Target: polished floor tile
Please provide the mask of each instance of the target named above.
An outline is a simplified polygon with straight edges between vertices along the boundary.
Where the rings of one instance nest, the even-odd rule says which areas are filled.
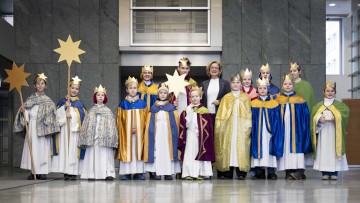
[[[0,190],[0,202],[4,203],[17,202],[33,203],[48,202],[123,202],[131,203],[134,202],[145,202],[149,203],[165,202],[169,203],[174,202],[282,202],[286,203],[291,202],[322,202],[329,203],[352,202],[360,202],[360,169],[353,169],[347,172],[339,174],[339,180],[335,181],[322,181],[319,172],[310,170],[306,171],[308,179],[299,181],[287,181],[283,179],[283,174],[279,172],[279,179],[276,181],[264,180],[256,180],[246,179],[245,181],[233,180],[220,180],[216,179],[200,181],[195,180],[191,181],[179,180],[167,181],[163,180],[159,181],[152,180],[138,181],[121,181],[117,179],[113,181],[89,181],[85,180],[71,181],[64,181],[59,179],[59,175],[50,175],[48,181],[44,182],[37,182],[29,184],[25,179],[26,174],[20,173],[15,173],[10,177],[0,176],[0,184],[8,184],[14,181],[22,181],[28,185],[20,186],[12,188]]]

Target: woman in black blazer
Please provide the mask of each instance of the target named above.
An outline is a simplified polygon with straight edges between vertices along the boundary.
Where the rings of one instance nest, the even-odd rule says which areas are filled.
[[[206,69],[207,75],[211,78],[201,83],[201,86],[203,90],[204,94],[202,98],[202,105],[210,110],[213,120],[213,125],[215,121],[215,118],[218,106],[222,97],[231,91],[229,82],[226,80],[221,79],[220,76],[222,72],[222,66],[220,62],[216,61],[212,61],[207,65]]]

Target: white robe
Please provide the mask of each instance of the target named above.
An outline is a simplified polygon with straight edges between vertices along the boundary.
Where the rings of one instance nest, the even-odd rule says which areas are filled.
[[[231,145],[230,154],[230,167],[239,167],[238,160],[238,152],[237,145],[238,147],[237,141],[238,133],[237,135],[238,129],[237,131],[238,125],[232,125]],[[237,97],[235,100],[233,112],[232,111],[233,117],[233,124],[237,124],[238,123],[239,107],[239,101],[238,97],[240,93],[240,91],[233,91],[234,96]]]
[[[166,112],[162,110],[157,113],[155,124],[156,128],[155,136],[154,159],[154,163],[145,163],[145,170],[149,172],[154,172],[158,175],[170,175],[182,172],[181,171],[180,165],[179,161],[171,161],[170,152],[169,141],[168,122],[166,116]],[[172,146],[176,148],[178,146]]]
[[[29,123],[29,132],[30,140],[32,148],[32,153],[34,164],[36,174],[49,174],[51,167],[51,139],[44,136],[37,136],[36,125],[36,121],[39,105],[35,105],[28,111],[27,109],[25,112],[26,119]],[[32,170],[30,153],[29,150],[28,139],[29,138],[25,137],[21,163],[20,168],[25,169]]]
[[[327,121],[323,125],[322,123],[318,124],[316,131],[318,134],[318,138],[316,152],[316,157],[314,163],[313,169],[326,172],[344,171],[348,171],[348,165],[345,153],[341,158],[336,158],[335,129],[335,121]],[[327,100],[325,98],[324,106],[330,106],[333,101]],[[332,114],[330,110],[326,110],[322,113],[328,114]],[[320,115],[317,119],[318,123],[321,116]]]
[[[305,169],[304,153],[291,153],[290,148],[290,140],[291,133],[290,128],[291,130],[290,115],[290,107],[289,103],[286,103],[286,109],[284,115],[285,130],[284,145],[284,150],[283,157],[278,158],[278,169],[279,171],[293,169]]]
[[[75,175],[80,175],[80,160],[78,157],[78,138],[79,134],[78,131],[80,126],[78,117],[75,108],[71,107],[70,108],[71,117],[70,122],[70,144],[68,138],[67,120],[66,116],[65,107],[63,106],[57,110],[57,115],[59,119],[59,123],[61,127],[58,139],[59,143],[59,151],[57,156],[52,156],[52,165],[51,172],[58,172],[66,174]]]
[[[267,117],[263,116],[262,127],[262,158],[258,159],[255,159],[252,155],[251,160],[251,167],[269,167],[276,168],[277,166],[277,160],[275,156],[270,155],[269,150],[269,145],[272,134],[268,132],[268,131],[266,127],[266,118]]]
[[[86,149],[85,155],[81,172],[81,179],[104,179],[107,177],[111,177],[115,178],[115,174],[114,157],[115,156],[113,148],[99,146],[97,140],[95,140],[94,144],[93,146],[88,146]],[[100,119],[100,115],[97,115],[96,130],[97,131],[99,126],[98,126]],[[95,139],[97,139],[98,136],[96,132],[95,137]]]
[[[200,176],[212,176],[213,174],[212,168],[211,161],[201,161],[195,160],[199,150],[198,147],[199,139],[199,135],[197,119],[197,113],[192,110],[192,105],[189,105],[186,110],[187,115],[186,118],[186,125],[187,131],[186,144],[185,148],[184,155],[182,170],[182,179],[189,176],[194,178],[198,178]]]

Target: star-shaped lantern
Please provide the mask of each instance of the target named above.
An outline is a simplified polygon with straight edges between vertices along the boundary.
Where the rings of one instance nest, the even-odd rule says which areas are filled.
[[[5,70],[8,75],[8,77],[3,81],[9,83],[10,85],[9,91],[14,90],[12,89],[16,88],[20,94],[21,91],[21,87],[24,86],[29,86],[26,80],[26,78],[30,76],[30,73],[28,73],[24,72],[24,68],[25,64],[24,64],[19,67],[13,61],[12,70],[6,69]]]
[[[178,72],[175,69],[173,76],[166,74],[168,81],[164,83],[169,86],[169,92],[173,92],[176,98],[179,94],[181,92],[185,94],[186,94],[186,92],[185,87],[190,84],[189,82],[185,81],[186,74],[179,76]]]
[[[67,41],[65,42],[59,39],[58,40],[60,44],[60,48],[55,49],[54,51],[60,54],[60,57],[58,61],[59,62],[66,60],[66,61],[69,67],[71,65],[72,61],[77,61],[75,62],[81,63],[79,56],[80,55],[84,53],[85,53],[85,51],[79,48],[79,47],[81,40],[74,42],[73,41],[70,35],[69,34]]]

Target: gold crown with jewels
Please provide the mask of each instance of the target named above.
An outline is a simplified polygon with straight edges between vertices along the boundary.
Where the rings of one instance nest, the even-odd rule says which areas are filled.
[[[266,65],[262,65],[260,69],[260,72],[262,72],[266,70],[268,70],[270,73],[271,71],[269,64],[267,63]]]
[[[127,80],[126,79],[125,84],[126,86],[131,83],[135,83],[138,84],[138,82],[136,78],[135,77],[131,77],[129,76]]]
[[[103,87],[100,83],[99,87],[95,87],[94,90],[94,94],[99,93],[97,92],[102,92],[106,95],[107,90],[105,89],[107,88]]]
[[[262,78],[264,79],[258,78],[256,82],[258,87],[261,86],[268,86],[269,85],[269,81],[268,78]]]
[[[247,68],[245,69],[247,70],[242,70],[241,73],[241,77],[244,78],[245,76],[249,76],[252,77],[252,71]]]

